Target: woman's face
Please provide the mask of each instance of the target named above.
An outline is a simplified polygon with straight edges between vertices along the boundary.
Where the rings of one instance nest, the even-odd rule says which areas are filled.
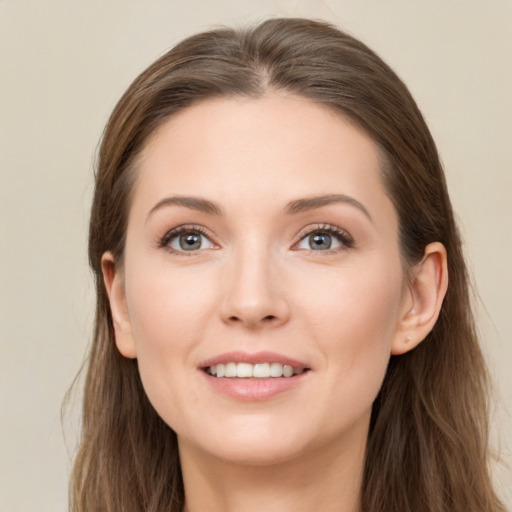
[[[401,321],[410,305],[401,266],[396,213],[381,180],[377,147],[366,134],[333,112],[301,97],[273,95],[258,99],[214,99],[197,104],[172,117],[151,138],[141,155],[128,224],[124,269],[115,275],[111,296],[119,350],[127,357],[137,357],[144,389],[159,415],[177,432],[180,447],[226,460],[255,463],[285,461],[316,449],[364,446],[372,405],[382,382],[393,345],[401,335]]]

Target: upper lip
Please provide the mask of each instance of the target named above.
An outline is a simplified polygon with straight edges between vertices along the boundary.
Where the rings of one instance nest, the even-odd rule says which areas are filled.
[[[284,355],[273,352],[263,351],[253,353],[249,353],[241,351],[231,351],[208,359],[200,363],[200,368],[205,368],[220,364],[226,364],[231,362],[240,363],[258,364],[259,363],[278,363],[291,366],[295,369],[303,369],[310,368],[306,364],[297,360]]]

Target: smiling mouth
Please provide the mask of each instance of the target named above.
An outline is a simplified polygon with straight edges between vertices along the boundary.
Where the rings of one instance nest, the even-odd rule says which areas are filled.
[[[269,362],[253,364],[240,362],[230,362],[223,364],[218,364],[205,367],[204,371],[209,375],[217,377],[230,378],[253,379],[286,378],[291,378],[309,371],[309,368],[301,367],[294,368],[290,365],[275,362],[269,363]]]

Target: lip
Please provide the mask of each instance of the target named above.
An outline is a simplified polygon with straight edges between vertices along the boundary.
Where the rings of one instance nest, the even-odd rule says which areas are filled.
[[[294,367],[311,370],[309,366],[295,359],[273,352],[266,352],[248,353],[236,351],[219,355],[204,361],[199,365],[199,369],[207,383],[215,392],[239,401],[253,402],[267,400],[287,391],[292,390],[306,381],[309,377],[310,371],[291,377],[282,377],[262,379],[226,378],[219,378],[206,373],[205,368],[218,364],[225,364],[229,362],[243,362],[254,364],[269,362],[275,362]]]

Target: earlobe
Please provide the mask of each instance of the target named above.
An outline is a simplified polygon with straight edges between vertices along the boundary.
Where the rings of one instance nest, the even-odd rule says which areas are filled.
[[[114,258],[110,252],[105,252],[102,257],[102,267],[103,279],[109,300],[112,319],[114,328],[116,345],[120,353],[127,358],[136,358],[136,348],[133,337],[126,301],[125,291],[122,272],[116,266]]]
[[[434,326],[438,318],[448,285],[447,256],[445,247],[439,241],[426,246],[423,259],[413,269],[411,281],[408,287],[404,310],[400,321],[400,325],[392,345],[392,355],[399,355],[410,351],[425,339]]]

